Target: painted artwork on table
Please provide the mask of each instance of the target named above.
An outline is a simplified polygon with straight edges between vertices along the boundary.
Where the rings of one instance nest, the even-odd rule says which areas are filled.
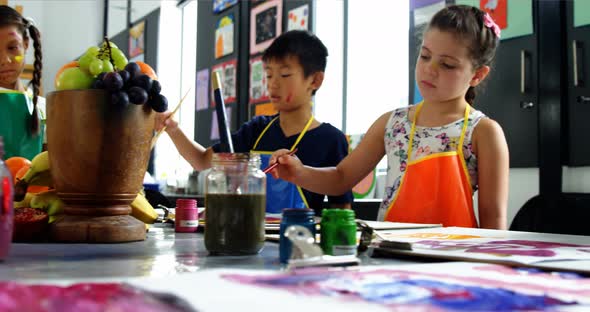
[[[508,27],[507,20],[507,4],[508,0],[480,0],[480,9],[488,13],[500,28],[500,29],[504,29]]]
[[[208,107],[209,99],[209,69],[204,69],[197,72],[196,83],[196,103],[195,108],[197,111],[206,109]]]
[[[219,74],[223,93],[224,101],[225,105],[236,102],[236,85],[237,81],[236,77],[237,73],[237,58],[229,61],[213,66],[211,70],[211,74],[218,72]],[[215,103],[213,95],[213,90],[211,90],[211,98],[210,96],[211,107],[215,107]]]
[[[219,20],[216,26],[215,37],[215,57],[216,59],[233,53],[234,47],[234,14],[229,14]]]
[[[261,57],[257,57],[250,60],[250,93],[249,102],[250,104],[268,101],[269,99],[269,95],[267,90],[267,86],[266,75],[264,69],[264,64]]]
[[[238,3],[238,0],[213,0],[213,12],[215,13],[219,13],[232,6]]]
[[[288,20],[287,31],[294,30],[309,30],[309,6],[310,5],[306,4],[291,10],[288,13]]]
[[[410,232],[377,232],[378,237],[383,240],[377,244],[382,248],[397,252],[396,247],[401,243],[408,243],[411,248],[398,251],[403,253],[452,259],[488,261],[502,263],[512,263],[524,265],[571,260],[585,260],[590,261],[590,244],[583,244],[555,238],[559,235],[533,233],[528,235],[517,234],[507,231],[496,231],[479,229],[457,228],[439,228],[435,230],[418,230]]]
[[[129,31],[129,58],[131,59],[135,57],[144,53],[145,49],[145,29],[146,25],[145,20],[133,26]]]
[[[251,11],[250,42],[250,54],[256,54],[262,52],[271,44],[274,39],[281,34],[282,18],[282,0],[272,0],[255,7]]]
[[[191,312],[196,311],[190,304],[181,298],[169,293],[158,293],[144,290],[128,284],[114,283],[80,283],[67,286],[47,285],[29,285],[12,282],[0,282],[0,311],[142,311],[165,312]]]
[[[210,138],[212,141],[220,139],[219,132],[219,125],[217,117],[217,113],[216,110],[213,110],[212,113],[211,127]],[[231,116],[232,111],[231,107],[226,107],[225,109],[226,111],[227,123],[231,125],[232,115]]]
[[[441,311],[445,310],[462,311],[525,311],[552,310],[582,311],[590,308],[590,279],[573,273],[548,273],[537,270],[512,268],[500,265],[456,262],[359,270],[310,269],[291,273],[283,273],[266,275],[248,274],[224,274],[223,278],[241,284],[269,290],[267,301],[272,299],[271,291],[283,291],[308,300],[313,300],[318,297],[351,304],[362,303],[368,304],[365,308],[370,309],[376,305],[398,311]]]

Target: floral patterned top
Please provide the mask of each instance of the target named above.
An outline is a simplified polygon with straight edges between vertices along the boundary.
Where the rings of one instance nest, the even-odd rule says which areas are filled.
[[[400,186],[401,179],[406,169],[408,156],[407,154],[412,122],[408,117],[410,106],[396,109],[392,112],[385,129],[384,141],[388,164],[384,195],[379,211],[378,220],[384,220],[387,211]],[[457,145],[459,141],[464,119],[462,119],[440,127],[426,127],[416,126],[411,161],[417,160],[432,154],[457,150]],[[477,160],[472,151],[471,139],[473,130],[482,118],[487,117],[481,112],[471,108],[468,119],[468,123],[462,148],[466,163],[473,192],[477,191]]]

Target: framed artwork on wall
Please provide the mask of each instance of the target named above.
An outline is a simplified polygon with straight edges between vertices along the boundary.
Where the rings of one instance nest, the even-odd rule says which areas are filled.
[[[207,68],[197,72],[196,85],[196,102],[195,109],[198,111],[206,109],[208,107],[209,99],[209,92],[208,94],[209,86],[209,69]]]
[[[216,59],[233,53],[234,49],[234,14],[229,14],[219,20],[216,26],[215,35],[215,57]]]
[[[215,13],[219,13],[232,6],[236,4],[237,4],[238,0],[213,0],[213,12]]]
[[[215,72],[219,72],[222,88],[223,94],[225,105],[236,102],[236,86],[237,64],[237,58],[229,61],[213,66],[211,70],[211,75]],[[215,103],[213,95],[211,95],[211,107],[215,107]],[[210,89],[211,93],[214,91]]]
[[[271,0],[255,7],[251,10],[250,39],[250,54],[256,54],[264,51],[281,32],[282,30],[282,0]]]
[[[129,58],[133,58],[144,53],[145,47],[145,20],[133,26],[129,31]]]
[[[249,102],[250,104],[268,101],[270,99],[267,90],[267,85],[266,76],[264,70],[264,65],[261,57],[257,57],[250,60],[250,79]]]
[[[288,11],[288,20],[287,31],[294,30],[309,30],[309,6],[310,5],[306,4]]]

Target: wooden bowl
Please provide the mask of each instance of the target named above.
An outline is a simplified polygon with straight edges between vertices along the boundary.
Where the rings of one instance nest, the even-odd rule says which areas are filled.
[[[111,94],[103,90],[67,90],[49,93],[47,97],[47,144],[53,181],[59,197],[67,204],[64,209],[66,216],[52,225],[51,233],[54,240],[69,242],[121,242],[141,240],[145,239],[145,227],[143,223],[130,216],[131,209],[129,205],[140,191],[150,155],[150,145],[153,132],[155,115],[149,105],[138,105],[130,104],[124,108],[115,107],[111,102]]]

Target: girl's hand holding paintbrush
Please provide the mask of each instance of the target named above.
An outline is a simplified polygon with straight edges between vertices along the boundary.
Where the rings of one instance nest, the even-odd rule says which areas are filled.
[[[165,131],[169,133],[174,132],[177,128],[178,130],[178,122],[174,120],[173,116],[174,112],[172,111],[166,111],[168,112],[161,113],[157,113],[155,117],[155,130],[158,131],[162,130],[165,126]]]
[[[277,165],[268,172],[272,174],[274,178],[278,178],[297,184],[295,180],[300,176],[303,171],[304,166],[299,159],[295,154],[296,150],[292,151],[286,149],[282,149],[274,152],[271,157],[269,161],[271,168],[273,164],[277,163]]]

